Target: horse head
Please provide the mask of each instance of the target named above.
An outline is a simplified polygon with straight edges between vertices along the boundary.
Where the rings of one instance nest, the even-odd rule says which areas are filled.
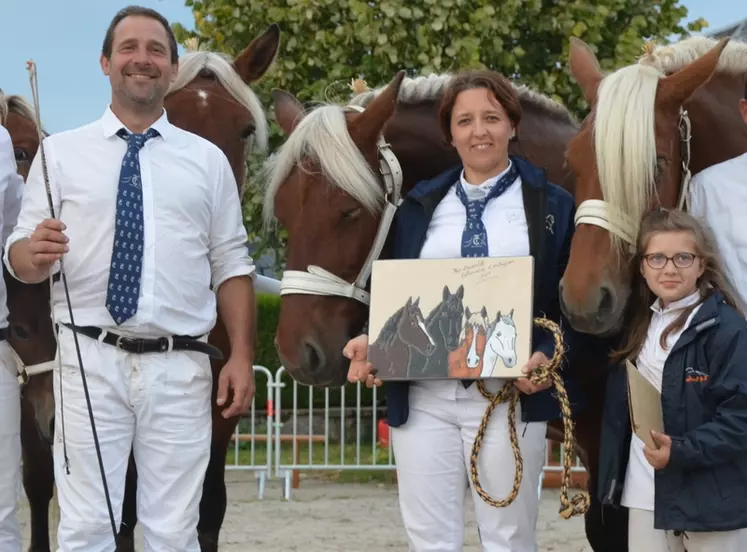
[[[485,305],[479,313],[472,313],[468,306],[465,310],[465,318],[466,320],[464,334],[465,338],[469,343],[466,360],[467,367],[471,369],[478,367],[484,350],[487,327],[489,323],[487,310]]]
[[[55,359],[57,347],[50,309],[49,280],[36,284],[25,284],[15,279],[3,265],[3,275],[7,291],[8,323],[9,333],[8,342],[29,377],[21,389],[24,399],[33,408],[35,424],[40,435],[48,442],[52,441],[55,411],[51,362]],[[34,110],[30,103],[21,96],[4,94],[0,90],[0,125],[5,126],[11,137],[18,172],[25,180],[39,146],[39,134]]]
[[[279,27],[273,23],[262,35],[257,37],[234,60],[221,53],[201,50],[191,51],[180,57],[178,73],[165,98],[164,103],[170,122],[176,126],[205,138],[220,148],[229,160],[241,195],[246,175],[246,159],[253,149],[262,152],[266,151],[268,138],[268,125],[262,105],[250,86],[264,75],[273,63],[279,47],[280,39]]]
[[[517,361],[516,346],[516,339],[517,333],[515,323],[513,319],[514,309],[512,309],[508,315],[502,315],[499,309],[494,321],[489,324],[487,332],[486,351],[490,350],[501,359],[507,368],[511,368],[515,366]]]
[[[421,309],[419,305],[419,297],[413,303],[412,298],[408,299],[398,325],[398,333],[402,342],[414,348],[423,355],[428,356],[434,352],[436,348],[434,341],[426,328],[425,323]]]
[[[651,51],[637,63],[604,76],[592,50],[580,40],[572,38],[570,52],[570,69],[591,109],[576,136],[569,142],[566,152],[567,164],[575,176],[576,220],[577,227],[572,241],[569,261],[559,288],[561,308],[575,329],[591,334],[608,335],[620,330],[631,289],[632,267],[631,260],[635,251],[639,223],[644,213],[654,206],[679,207],[687,192],[686,185],[689,175],[689,119],[682,107],[695,92],[706,83],[714,72],[727,39],[722,40],[703,54],[694,47],[678,45]],[[668,65],[662,62],[668,55],[671,59]],[[663,71],[664,64],[672,71]]]
[[[317,278],[325,276],[327,284],[339,286],[357,280],[374,242],[385,199],[385,182],[379,171],[380,137],[384,126],[394,113],[399,88],[405,72],[400,72],[382,92],[361,112],[334,105],[325,105],[307,113],[292,94],[281,91],[273,91],[276,118],[288,139],[267,165],[268,179],[265,207],[266,220],[276,219],[287,231],[286,276],[294,271],[307,277],[307,269],[314,270]],[[287,294],[283,293],[275,344],[283,365],[293,378],[304,384],[323,386],[338,386],[345,382],[348,360],[341,354],[346,342],[360,330],[367,316],[367,305],[347,297],[305,293]]]
[[[463,303],[464,291],[464,287],[462,284],[453,295],[446,285],[443,290],[442,301],[434,311],[433,315],[436,319],[435,321],[427,320],[427,327],[431,328],[434,322],[437,324],[437,330],[441,335],[447,351],[453,351],[459,346],[461,333],[463,325],[464,311]]]

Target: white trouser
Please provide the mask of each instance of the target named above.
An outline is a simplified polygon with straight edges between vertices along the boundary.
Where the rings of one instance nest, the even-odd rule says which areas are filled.
[[[691,532],[675,535],[673,531],[666,531],[654,529],[654,513],[650,511],[630,508],[629,513],[629,527],[628,531],[629,543],[629,550],[637,552],[745,552],[747,544],[747,532],[743,531],[715,532]]]
[[[472,488],[469,476],[469,459],[478,427],[488,405],[474,384],[467,389],[458,381],[420,382],[410,387],[410,411],[407,423],[398,428],[392,428],[392,441],[397,469],[400,508],[409,541],[409,550],[415,552],[461,552],[464,542],[464,498],[468,484]],[[517,429],[524,468],[520,490],[514,502],[503,509],[490,506],[471,489],[482,549],[486,552],[537,552],[535,529],[538,513],[539,499],[537,490],[545,456],[546,423],[522,423],[520,404],[517,408]],[[485,434],[478,462],[479,481],[490,496],[496,499],[505,499],[512,488],[515,471],[515,464],[508,434],[508,404],[502,404],[495,409]],[[498,390],[499,380],[490,380],[487,386],[490,391]]]
[[[21,460],[20,425],[20,396],[19,385],[16,375],[16,364],[11,348],[7,341],[0,341],[0,552],[20,552],[22,544],[17,515],[17,509]]]
[[[137,518],[143,529],[146,551],[163,552],[200,552],[196,530],[204,477],[210,454],[212,378],[208,356],[200,353],[179,351],[134,355],[79,334],[79,342],[117,531],[120,525],[126,473],[131,448],[137,465]],[[56,409],[54,453],[55,476],[60,506],[60,522],[58,536],[58,552],[113,552],[115,548],[75,347],[71,330],[61,325],[59,338],[62,363],[62,398],[59,392],[59,375],[55,372],[54,383]],[[70,474],[65,473],[61,406],[64,402],[65,437]]]

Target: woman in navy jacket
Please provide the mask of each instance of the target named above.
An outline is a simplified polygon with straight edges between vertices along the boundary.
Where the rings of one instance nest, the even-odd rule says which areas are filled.
[[[641,374],[660,390],[665,434],[654,433],[650,445],[632,433],[628,408],[626,371],[623,364],[616,365],[609,381],[603,424],[599,487],[605,505],[629,507],[629,550],[701,552],[705,551],[734,552],[747,550],[747,535],[738,530],[747,527],[747,325],[736,294],[725,276],[708,227],[684,212],[659,209],[647,215],[640,226],[638,251],[637,304],[632,306],[631,334],[616,358],[632,360]]]
[[[515,135],[521,119],[521,107],[510,81],[492,71],[461,73],[452,79],[442,97],[439,116],[442,133],[458,152],[463,164],[415,186],[397,212],[393,257],[401,259],[531,255],[535,258],[534,316],[545,316],[560,323],[558,284],[567,263],[573,227],[574,202],[570,193],[546,180],[543,171],[521,158],[508,155],[508,143]],[[467,487],[470,450],[488,402],[469,380],[387,382],[387,407],[397,468],[400,508],[412,551],[462,550],[464,540],[464,498]],[[515,502],[502,509],[487,504],[471,489],[483,551],[536,552],[535,526],[538,514],[538,484],[545,457],[546,421],[560,417],[558,405],[548,386],[534,386],[525,377],[515,383],[521,391],[519,438],[524,467],[523,482]],[[513,486],[514,462],[508,435],[507,404],[497,407],[485,436],[479,460],[480,481],[491,496],[505,497]],[[343,352],[352,360],[348,380],[380,384],[366,359],[367,335],[352,339]],[[528,374],[553,355],[553,337],[537,329],[533,336],[534,352],[523,371]],[[578,385],[566,377],[566,387],[574,408],[583,404]],[[565,339],[572,352],[575,334],[565,322]],[[488,380],[489,391],[496,392],[505,381]],[[479,236],[470,234],[469,226],[481,228]],[[473,201],[485,210],[475,215]]]

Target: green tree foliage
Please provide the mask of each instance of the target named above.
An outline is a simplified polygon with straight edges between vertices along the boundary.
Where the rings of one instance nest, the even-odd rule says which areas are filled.
[[[684,27],[681,23],[688,11],[675,0],[489,0],[213,0],[185,0],[193,10],[196,33],[174,24],[179,41],[195,35],[211,48],[236,55],[272,22],[281,25],[281,48],[273,68],[254,87],[269,112],[272,125],[271,150],[283,140],[271,114],[270,88],[284,88],[302,101],[339,100],[351,94],[348,85],[353,78],[363,78],[371,87],[387,83],[401,68],[413,75],[481,67],[492,68],[557,99],[582,117],[587,107],[567,68],[569,37],[578,36],[593,47],[604,71],[635,61],[645,41],[665,42],[670,35],[685,36],[706,26],[702,18]],[[261,195],[256,182],[251,182],[246,195],[246,218],[249,231],[259,236]]]

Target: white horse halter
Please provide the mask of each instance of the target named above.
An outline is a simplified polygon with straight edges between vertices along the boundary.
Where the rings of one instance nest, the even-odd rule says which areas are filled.
[[[385,205],[374,242],[368,256],[355,281],[351,283],[316,265],[309,265],[306,271],[298,271],[292,270],[284,271],[280,287],[280,295],[298,294],[345,297],[354,299],[366,305],[370,305],[370,295],[366,288],[373,264],[379,257],[390,229],[396,209],[402,202],[403,173],[400,164],[382,134],[378,136],[377,145],[380,163],[379,170],[383,178],[386,191]],[[346,107],[360,112],[366,111],[358,106],[351,105]]]
[[[635,253],[639,223],[615,206],[603,200],[591,199],[582,202],[577,209],[574,219],[575,225],[586,224],[602,227],[629,244],[631,253]],[[690,159],[691,124],[687,111],[681,109],[679,125],[681,150],[682,174],[681,188],[677,208],[681,210],[688,205],[689,185],[692,177],[689,166]]]

